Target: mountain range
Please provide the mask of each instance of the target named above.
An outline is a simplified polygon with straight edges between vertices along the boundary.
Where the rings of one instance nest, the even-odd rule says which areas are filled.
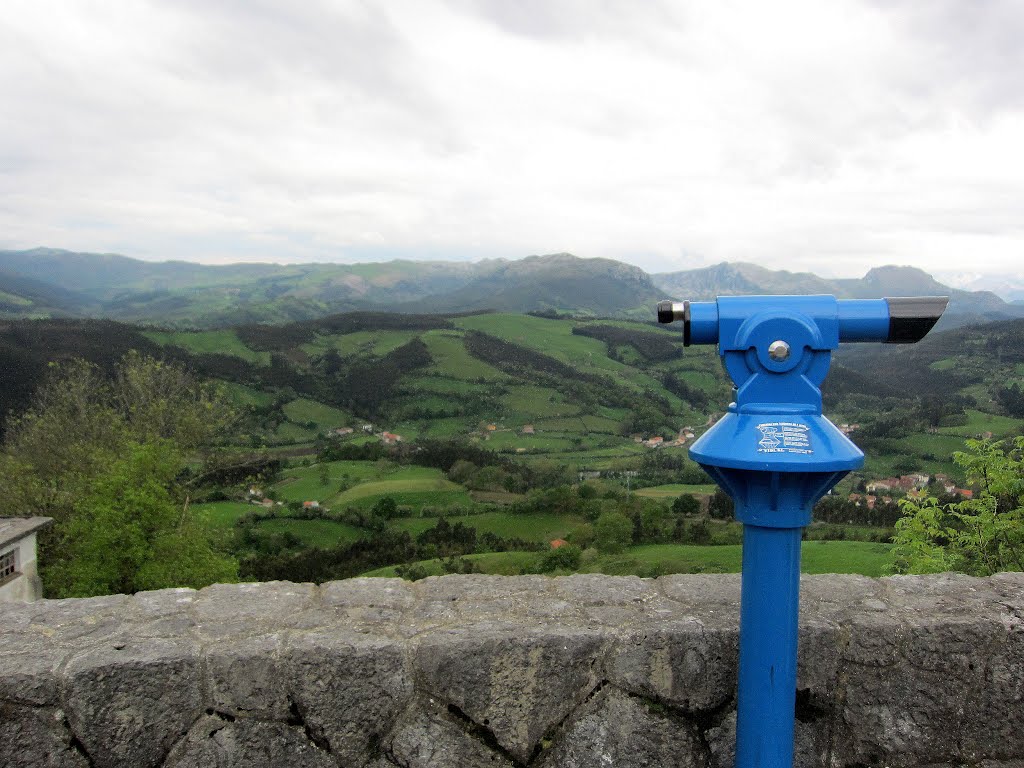
[[[352,310],[385,310],[406,313],[451,313],[491,309],[506,312],[549,312],[653,319],[655,302],[664,298],[708,299],[725,294],[828,293],[844,298],[927,295],[949,295],[951,300],[944,327],[1024,316],[1024,305],[1007,303],[990,291],[962,291],[943,285],[919,268],[891,266],[875,268],[856,279],[826,279],[813,274],[771,270],[749,263],[725,263],[698,269],[652,274],[618,261],[560,253],[514,260],[496,259],[475,262],[409,261],[351,264],[318,263],[298,265],[250,264],[211,266],[181,261],[149,262],[111,254],[82,253],[45,248],[0,252],[0,317],[99,317],[156,324],[205,327],[304,320]]]

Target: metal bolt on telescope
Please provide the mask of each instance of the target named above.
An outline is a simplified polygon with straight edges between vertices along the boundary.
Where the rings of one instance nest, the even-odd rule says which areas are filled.
[[[796,680],[801,530],[810,523],[812,506],[849,472],[864,465],[864,454],[822,414],[821,385],[829,369],[832,351],[842,342],[914,343],[922,339],[936,323],[947,305],[948,297],[928,297],[842,300],[826,295],[809,296],[726,296],[710,302],[659,302],[658,322],[683,321],[683,344],[716,344],[724,366],[736,387],[735,401],[725,415],[689,448],[690,455],[735,502],[736,517],[743,525],[740,649],[737,708],[736,768],[788,768],[792,767]]]

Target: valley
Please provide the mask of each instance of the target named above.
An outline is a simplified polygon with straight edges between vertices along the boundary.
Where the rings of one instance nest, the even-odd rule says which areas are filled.
[[[191,510],[241,566],[241,578],[322,580],[370,573],[418,578],[438,572],[592,572],[649,574],[738,570],[740,529],[706,475],[687,458],[686,449],[720,413],[731,394],[714,349],[682,347],[678,332],[646,322],[553,314],[472,313],[449,315],[407,315],[359,312],[276,326],[249,325],[210,330],[187,330],[83,320],[9,321],[0,332],[0,349],[11,386],[4,391],[14,412],[52,360],[79,355],[105,369],[130,348],[186,366],[219,387],[238,412],[233,431],[222,436],[220,451],[246,460],[263,455],[272,469],[207,487],[193,499]],[[885,569],[897,498],[935,478],[965,492],[966,480],[951,458],[970,438],[1020,435],[1024,421],[1012,396],[1024,382],[1021,320],[934,334],[914,348],[842,348],[825,388],[826,410],[869,453],[866,468],[844,480],[807,534],[806,570],[881,574]],[[870,485],[916,475],[914,485],[869,492]]]

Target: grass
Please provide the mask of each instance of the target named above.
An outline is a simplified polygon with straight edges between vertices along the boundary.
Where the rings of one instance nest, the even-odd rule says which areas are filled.
[[[578,414],[580,410],[578,405],[565,402],[563,395],[555,389],[537,386],[526,385],[510,387],[508,393],[501,398],[502,404],[526,422],[547,417],[562,417]]]
[[[488,385],[440,376],[421,376],[413,378],[403,378],[401,385],[402,392],[414,395],[420,395],[424,393],[432,394],[461,396],[471,394],[488,394],[492,391],[492,387]]]
[[[556,433],[540,433],[532,435],[522,435],[518,433],[509,431],[492,432],[483,445],[488,449],[497,451],[523,449],[527,451],[534,451],[548,453],[559,453],[576,449],[589,447],[583,443],[577,444],[574,440],[580,440],[580,436],[568,436]]]
[[[633,390],[650,389],[662,395],[676,408],[682,408],[681,401],[662,387],[658,381],[645,373],[608,358],[606,344],[598,339],[571,334],[576,324],[572,321],[544,319],[526,315],[500,314],[487,314],[454,319],[455,325],[468,330],[478,330],[525,347],[531,348],[574,366],[583,373],[605,374]]]
[[[465,348],[461,334],[441,331],[433,331],[423,334],[422,338],[434,362],[426,370],[434,374],[456,380],[471,381],[508,381],[509,377],[494,367],[470,355]]]
[[[974,437],[985,432],[992,432],[995,437],[1000,437],[1015,433],[1021,428],[1021,420],[1009,417],[987,413],[972,409],[967,410],[968,421],[966,425],[954,427],[939,427],[938,432],[944,435],[958,435],[964,437]],[[957,450],[963,450],[962,440],[961,447]]]
[[[388,474],[379,476],[387,479],[367,479],[345,491],[326,497],[325,505],[334,508],[348,507],[367,508],[383,497],[390,496],[399,504],[419,508],[426,505],[444,506],[454,504],[472,505],[472,500],[464,487],[448,480],[440,470],[430,468],[409,466],[398,469]]]
[[[386,476],[382,465],[367,461],[337,461],[325,463],[328,470],[328,484],[320,483],[321,464],[316,464],[306,467],[292,467],[285,470],[283,478],[274,487],[277,495],[281,500],[292,501],[320,500],[336,493],[338,488],[347,474],[349,483],[358,483]]]
[[[640,455],[649,450],[632,442],[623,441],[619,446],[595,448],[587,450],[571,450],[560,453],[554,457],[550,454],[530,455],[525,455],[518,459],[525,462],[538,461],[549,461],[555,458],[560,461],[580,467],[597,470],[616,469],[625,464],[635,464]]]
[[[333,427],[350,425],[351,418],[347,413],[341,410],[307,398],[299,398],[286,403],[282,409],[286,417],[291,421],[301,425],[312,422],[325,429]]]
[[[665,544],[661,545],[642,545],[631,548],[621,555],[602,555],[585,567],[585,571],[621,575],[633,574],[648,575],[667,573],[734,573],[740,571],[742,562],[742,547],[738,545],[705,546]],[[805,573],[853,573],[876,577],[884,574],[892,545],[849,541],[806,541],[802,547],[801,570]]]
[[[189,332],[183,331],[144,331],[143,334],[152,341],[163,346],[176,346],[197,354],[218,354],[231,355],[259,365],[270,365],[270,353],[253,351],[242,343],[233,330],[218,330]]]
[[[420,432],[422,437],[437,438],[447,438],[459,435],[465,435],[472,431],[474,425],[469,422],[472,420],[462,417],[453,417],[449,418],[429,420],[427,427]]]
[[[710,495],[714,493],[717,486],[710,484],[689,485],[685,484],[668,484],[657,486],[636,489],[634,493],[638,496],[655,499],[674,499],[683,494],[706,495]]]
[[[380,357],[407,343],[423,332],[419,331],[384,330],[372,330],[368,331],[359,331],[347,334],[335,334],[319,336],[312,341],[300,346],[303,351],[312,356],[320,356],[332,348],[343,356],[365,354]]]
[[[282,518],[261,521],[258,525],[259,530],[264,533],[291,533],[301,540],[304,545],[310,547],[329,548],[359,540],[365,536],[365,532],[361,529],[339,522],[327,520],[283,519]]]
[[[286,421],[279,424],[271,437],[271,442],[278,443],[301,443],[313,440],[318,435],[318,430],[305,427],[289,421]]]
[[[511,552],[478,554],[464,556],[468,560],[474,562],[482,573],[501,575],[517,575],[534,570],[541,557],[541,553],[531,552],[518,552]],[[437,576],[446,573],[441,560],[433,559],[416,563],[425,570],[427,575]],[[367,572],[363,576],[396,577],[397,575],[394,565]]]
[[[227,529],[233,527],[236,520],[247,513],[260,510],[263,508],[248,503],[228,501],[222,501],[193,505],[189,508],[195,514],[196,518],[212,528]]]
[[[741,566],[741,549],[740,545],[704,546],[665,544],[635,546],[618,555],[596,555],[581,568],[581,572],[594,572],[615,575],[638,575],[647,576],[674,573],[738,573]],[[802,573],[853,573],[875,577],[884,575],[889,559],[890,545],[859,542],[809,541],[803,544]],[[483,573],[512,575],[534,570],[543,553],[506,552],[466,556],[467,560],[473,561]],[[445,572],[441,561],[435,559],[418,563],[430,575],[439,575]],[[368,572],[366,576],[396,576],[395,570],[393,566]]]
[[[218,385],[223,387],[225,393],[235,407],[265,407],[274,402],[275,398],[271,393],[236,383],[226,382],[218,382]]]
[[[474,515],[445,517],[452,526],[457,522],[476,529],[478,535],[489,532],[504,538],[519,538],[530,542],[545,543],[558,538],[565,538],[570,531],[582,525],[585,521],[582,517],[571,515],[543,514],[516,515],[498,512],[491,512]],[[438,518],[403,518],[392,521],[391,526],[399,530],[407,531],[414,537],[423,531],[436,526]]]

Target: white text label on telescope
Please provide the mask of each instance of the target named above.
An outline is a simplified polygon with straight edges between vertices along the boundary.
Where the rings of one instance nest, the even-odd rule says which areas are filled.
[[[808,425],[789,422],[770,422],[759,424],[755,427],[759,430],[758,453],[782,453],[813,454]]]

